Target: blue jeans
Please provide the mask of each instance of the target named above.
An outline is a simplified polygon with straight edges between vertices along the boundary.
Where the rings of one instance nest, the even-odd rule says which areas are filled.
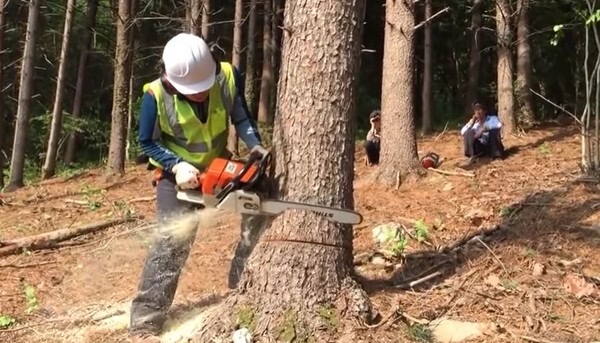
[[[197,233],[199,219],[192,219],[185,222],[188,227],[178,229],[176,235],[168,231],[157,233],[148,255],[145,261],[137,294],[132,301],[130,323],[130,334],[145,333],[159,334],[166,319],[168,310],[172,304],[177,287],[180,273],[186,262]],[[245,263],[262,234],[264,227],[263,217],[257,216],[242,215],[241,238],[238,242],[235,251],[235,256],[231,263],[229,275],[229,288],[235,288],[244,269]],[[196,205],[176,199],[175,179],[171,176],[160,180],[156,186],[158,223],[161,226],[180,216],[188,214],[196,210]]]

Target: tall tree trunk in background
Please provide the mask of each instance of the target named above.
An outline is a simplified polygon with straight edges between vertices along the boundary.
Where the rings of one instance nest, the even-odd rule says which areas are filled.
[[[0,0],[0,132],[3,135],[0,135],[0,190],[4,189],[5,182],[4,184],[5,156],[4,148],[6,141],[6,115],[3,92],[4,94],[4,73],[3,75],[4,63],[3,52],[5,48],[4,39],[4,34],[6,23],[5,24],[6,16],[6,0]]]
[[[130,44],[131,48],[127,63],[131,66],[129,72],[130,73],[128,77],[129,83],[128,110],[126,131],[127,133],[127,137],[125,151],[125,159],[128,163],[130,160],[130,154],[131,140],[136,138],[131,135],[133,126],[134,116],[133,99],[136,92],[135,89],[134,77],[135,73],[135,53],[138,49],[135,48],[136,29],[135,20],[137,16],[138,4],[138,0],[131,0],[132,26],[129,33],[130,35]]]
[[[419,164],[415,132],[415,120],[413,115],[415,91],[413,87],[414,73],[414,5],[413,1],[405,1],[387,0],[386,5],[384,49],[381,103],[381,118],[382,134],[380,165],[378,169],[373,175],[378,181],[386,185],[394,185],[398,186],[406,175],[419,171]]]
[[[91,47],[92,37],[92,32],[96,24],[96,17],[99,1],[100,0],[88,0],[86,12],[86,25],[81,38],[81,49],[78,65],[76,87],[73,103],[72,114],[75,119],[81,117],[81,112],[83,104],[83,96],[85,92],[85,79],[86,75],[87,59]],[[64,157],[65,164],[70,164],[74,162],[77,139],[77,133],[70,133]]]
[[[271,61],[273,73],[273,82],[271,92],[270,112],[275,116],[276,114],[276,107],[280,67],[281,51],[281,37],[282,30],[280,27],[282,26],[284,7],[284,0],[273,0],[273,14],[271,26],[272,27],[271,40],[271,54],[272,58]]]
[[[28,8],[28,20],[21,69],[18,103],[11,161],[10,165],[11,169],[9,183],[5,190],[7,192],[13,191],[24,186],[25,149],[27,145],[27,138],[31,105],[31,99],[33,92],[34,65],[38,31],[40,6],[41,0],[30,0]]]
[[[422,100],[422,135],[429,134],[432,130],[432,107],[433,77],[432,52],[433,48],[432,41],[432,27],[430,22],[426,22],[424,26],[424,64],[423,77]],[[425,13],[424,20],[427,21],[432,15],[432,0],[425,0]]]
[[[250,110],[254,117],[256,117],[255,90],[256,80],[256,35],[257,13],[257,0],[250,0],[249,17],[248,22],[248,34],[247,39],[248,39],[246,59],[245,88],[245,94],[249,110]]]
[[[210,18],[212,10],[211,4],[211,0],[197,0],[197,2],[203,1],[202,2],[202,14],[201,33],[202,37],[208,42],[211,39],[210,34],[211,33],[210,26]]]
[[[264,4],[264,8],[263,12],[264,16],[263,29],[263,58],[261,82],[259,103],[258,110],[258,121],[264,123],[271,125],[273,122],[273,116],[270,110],[270,102],[271,90],[273,86],[272,54],[271,41],[271,36],[272,30],[271,26],[272,8],[272,0],[263,0]]]
[[[535,121],[532,92],[530,90],[533,84],[532,78],[531,57],[531,50],[529,40],[529,21],[528,16],[530,5],[530,0],[518,0],[517,7],[518,18],[517,25],[517,90],[519,110],[518,113],[518,125],[524,128],[528,128],[534,125]]]
[[[241,67],[242,45],[242,41],[243,33],[242,29],[244,12],[243,0],[235,0],[235,11],[234,15],[233,36],[232,62],[232,63],[239,71]]]
[[[131,74],[131,60],[129,56],[132,52],[130,41],[131,37],[129,32],[132,28],[132,22],[131,1],[119,1],[118,11],[116,39],[116,47],[114,63],[114,71],[113,98],[110,142],[108,160],[106,171],[106,175],[109,179],[116,176],[122,176],[125,172],[125,150],[127,130],[126,131],[129,99],[129,77]]]
[[[482,18],[483,0],[471,0],[472,5],[471,14],[471,25],[470,29],[471,33],[471,40],[470,55],[467,87],[466,96],[465,112],[472,115],[472,104],[477,101],[478,95],[479,82],[481,59],[480,51],[482,46],[481,37]]]
[[[509,0],[496,0],[496,19],[497,41],[497,81],[498,103],[498,112],[500,119],[503,123],[503,134],[508,135],[513,133],[515,129],[514,97],[513,82],[513,64],[511,51],[512,35],[510,25],[510,17],[511,13]]]
[[[202,24],[203,16],[203,3],[208,0],[187,0],[186,12],[186,16],[189,16],[188,20],[188,24],[189,32],[198,36],[203,36],[203,28]]]
[[[53,109],[49,138],[45,161],[42,170],[42,179],[47,179],[55,175],[59,144],[62,128],[62,124],[63,104],[64,98],[68,58],[69,46],[71,35],[73,17],[76,0],[68,0],[66,10],[60,59],[57,80],[55,98]]]
[[[291,36],[286,33],[284,37],[281,82],[278,105],[278,115],[275,119],[275,175],[279,175],[274,192],[279,199],[314,202],[335,207],[353,208],[353,171],[357,86],[361,44],[364,0],[336,0],[316,2],[312,0],[299,0],[286,3],[285,27],[294,28]],[[196,341],[207,342],[212,338],[231,337],[230,325],[226,311],[234,314],[243,308],[250,308],[257,321],[256,331],[261,333],[261,341],[297,341],[281,336],[279,322],[285,318],[293,321],[291,334],[300,342],[329,342],[329,330],[313,330],[322,324],[322,318],[314,313],[325,307],[337,312],[336,304],[345,304],[345,316],[359,315],[370,320],[370,304],[367,295],[352,278],[352,230],[349,226],[330,222],[314,214],[288,211],[273,220],[250,257],[235,294],[208,316],[216,316],[206,321],[216,326],[202,332]],[[363,311],[354,311],[362,307]]]
[[[243,0],[235,0],[235,8],[234,19],[233,36],[232,65],[241,72],[242,40],[243,35],[242,28],[244,11]],[[237,157],[239,154],[238,135],[233,124],[231,124],[229,130],[227,149]]]

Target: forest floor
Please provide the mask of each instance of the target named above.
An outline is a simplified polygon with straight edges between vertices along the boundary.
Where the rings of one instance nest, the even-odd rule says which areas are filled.
[[[477,325],[483,333],[475,342],[600,342],[600,295],[595,284],[600,284],[600,187],[592,182],[577,182],[580,145],[576,127],[553,126],[533,130],[520,137],[508,137],[504,145],[515,152],[504,161],[481,161],[468,171],[472,176],[431,173],[417,183],[402,185],[398,190],[382,189],[365,182],[371,169],[365,166],[361,149],[357,146],[355,206],[364,216],[364,222],[355,227],[354,248],[360,280],[383,320],[376,328],[355,327],[341,334],[340,342],[432,342],[429,322],[437,318],[452,319],[463,323],[445,321],[451,331],[465,333]],[[55,179],[26,187],[16,192],[0,195],[1,241],[133,214],[145,218],[72,239],[55,248],[0,257],[0,329],[0,342],[127,342],[129,303],[135,292],[150,239],[155,205],[149,174],[143,166],[131,166],[122,183],[106,186],[97,169],[68,179]],[[202,310],[219,301],[227,294],[227,272],[239,231],[239,217],[232,215],[213,227],[200,231],[181,277],[164,342],[182,342],[201,321]],[[417,221],[424,241],[410,239],[403,260],[383,266],[371,255],[376,248],[372,235],[373,227],[390,222],[403,223],[409,233]],[[462,161],[460,136],[455,131],[445,133],[434,143],[436,135],[419,140],[420,152],[431,148],[445,159],[439,170],[467,172],[456,166]],[[450,246],[482,228],[497,229],[491,235],[480,235],[442,255],[433,247]],[[364,255],[372,256],[369,263],[364,261]]]

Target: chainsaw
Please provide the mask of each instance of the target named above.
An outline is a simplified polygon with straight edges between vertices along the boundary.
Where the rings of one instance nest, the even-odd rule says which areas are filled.
[[[328,220],[345,224],[358,224],[362,222],[362,216],[358,213],[347,209],[335,208],[312,204],[263,198],[267,184],[267,178],[266,173],[273,157],[269,152],[265,157],[252,155],[246,162],[221,158],[217,158],[212,161],[206,170],[199,174],[198,179],[199,186],[195,189],[183,189],[177,188],[177,199],[207,207],[217,208],[244,214],[270,216],[276,216],[287,210],[302,210],[314,213]]]

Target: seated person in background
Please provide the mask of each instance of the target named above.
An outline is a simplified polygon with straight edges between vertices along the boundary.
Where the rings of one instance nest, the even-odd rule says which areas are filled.
[[[380,134],[381,128],[380,123],[380,118],[381,116],[380,111],[376,110],[371,113],[369,117],[371,125],[371,129],[368,131],[366,139],[364,146],[366,153],[365,165],[371,166],[379,163],[380,147],[380,142],[381,138]]]
[[[461,130],[464,142],[464,155],[469,158],[466,164],[471,164],[479,156],[484,155],[493,158],[502,158],[504,154],[504,147],[501,140],[500,130],[502,125],[497,115],[489,115],[484,104],[478,103],[473,104],[474,115],[467,124],[465,124]]]

